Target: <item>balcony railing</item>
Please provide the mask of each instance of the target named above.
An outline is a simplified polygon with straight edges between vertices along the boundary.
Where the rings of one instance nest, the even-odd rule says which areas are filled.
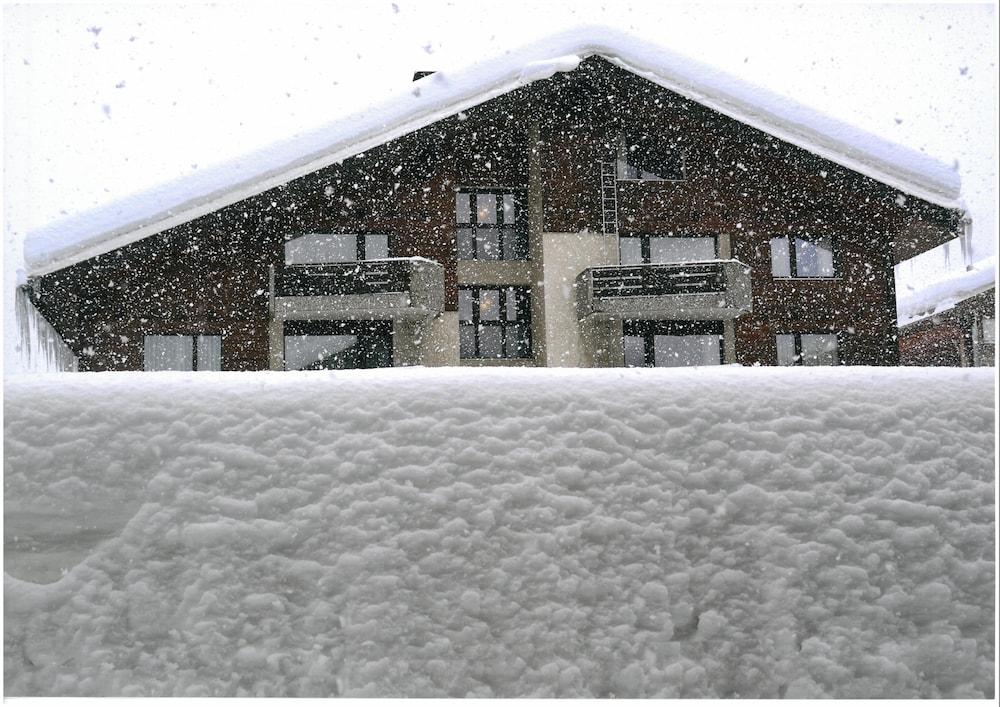
[[[588,268],[577,277],[577,308],[580,319],[594,315],[638,319],[714,320],[734,318],[751,310],[749,268],[737,260],[613,266]]]
[[[443,267],[436,262],[421,258],[392,258],[388,259],[339,263],[279,266],[274,268],[272,278],[272,311],[275,319],[316,318],[382,319],[412,319],[433,316],[443,311]]]

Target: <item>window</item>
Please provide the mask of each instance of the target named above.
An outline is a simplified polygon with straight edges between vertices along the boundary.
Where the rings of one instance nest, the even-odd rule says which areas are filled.
[[[995,355],[996,321],[994,316],[980,314],[975,316],[972,328],[972,350],[974,366],[995,366]]]
[[[665,144],[660,136],[641,135],[637,136],[619,136],[617,167],[617,179],[622,180],[638,180],[651,181],[684,180],[684,167],[683,156],[673,144]]]
[[[834,333],[814,334],[778,334],[776,337],[778,365],[783,366],[797,365],[814,366],[824,366],[839,365],[838,336]]]
[[[772,267],[774,277],[799,278],[831,278],[835,276],[834,259],[832,240],[829,236],[787,236],[773,237],[770,242]]]
[[[648,263],[671,263],[713,260],[717,258],[717,240],[716,236],[678,236],[670,235],[664,236],[642,235],[619,238],[620,258],[621,265],[630,265]]]
[[[623,343],[624,363],[625,367],[673,367],[711,365],[721,365],[723,353],[721,322],[692,322],[644,321],[626,320],[623,327]]]
[[[457,247],[459,260],[528,260],[528,244],[526,220],[522,198],[519,194],[501,191],[487,190],[467,191],[456,192]]]
[[[981,321],[982,331],[982,342],[988,344],[995,344],[996,332],[996,322],[995,317],[983,317]]]
[[[318,264],[380,259],[389,257],[389,237],[385,234],[307,234],[285,242],[285,265]]]
[[[203,370],[221,370],[221,336],[207,336],[147,335],[144,339],[144,371],[160,371],[177,370],[182,371]]]
[[[388,321],[348,321],[312,320],[308,321],[285,321],[284,326],[284,352],[285,370],[311,370],[391,367],[393,362],[392,323]]]
[[[464,359],[521,359],[531,357],[530,298],[527,288],[501,286],[497,287],[475,287],[459,289],[460,357]]]

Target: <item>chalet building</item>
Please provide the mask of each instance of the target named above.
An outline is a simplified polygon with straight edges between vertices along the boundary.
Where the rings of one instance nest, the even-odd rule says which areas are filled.
[[[900,327],[900,346],[901,364],[909,366],[944,366],[967,367],[996,366],[995,342],[997,329],[995,313],[996,291],[995,286],[963,299],[950,307]]]
[[[697,68],[625,38],[569,38],[474,72],[424,75],[399,98],[333,130],[326,151],[304,146],[299,156],[221,190],[159,202],[129,223],[100,232],[82,222],[60,224],[26,243],[30,275],[23,292],[78,357],[80,370],[279,370],[420,365],[526,366],[899,365],[893,265],[955,237],[961,220],[956,179],[925,158],[875,140],[760,92],[702,75]]]

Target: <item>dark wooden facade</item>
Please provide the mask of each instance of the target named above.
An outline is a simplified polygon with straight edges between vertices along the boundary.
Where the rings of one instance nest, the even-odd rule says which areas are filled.
[[[776,361],[775,332],[836,331],[842,334],[841,360],[848,364],[898,364],[892,266],[900,258],[948,239],[956,231],[958,214],[911,197],[720,114],[598,58],[590,58],[575,71],[542,80],[343,161],[148,238],[33,280],[31,299],[79,357],[81,370],[141,370],[143,337],[148,334],[222,334],[225,370],[252,370],[268,368],[268,267],[282,262],[284,241],[301,233],[389,233],[391,256],[425,256],[445,266],[446,310],[456,308],[455,189],[466,187],[493,187],[527,191],[530,150],[540,151],[544,232],[600,231],[602,227],[598,162],[615,158],[619,134],[655,140],[684,156],[684,180],[619,182],[620,235],[676,232],[730,235],[732,256],[752,268],[753,312],[734,322],[738,362],[770,365]],[[798,232],[833,236],[838,276],[831,279],[782,280],[771,277],[769,241],[772,236]],[[916,233],[932,234],[933,242],[911,242]],[[539,143],[531,141],[533,126],[538,128]]]

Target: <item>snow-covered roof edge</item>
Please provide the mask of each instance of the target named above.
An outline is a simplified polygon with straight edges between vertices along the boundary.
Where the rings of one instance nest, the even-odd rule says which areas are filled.
[[[950,310],[962,301],[995,287],[996,281],[996,256],[978,261],[971,266],[969,270],[949,273],[911,294],[897,296],[897,320],[900,327],[911,324],[931,316]]]
[[[597,54],[624,68],[732,118],[921,199],[948,208],[961,208],[959,177],[953,168],[911,149],[890,142],[704,64],[628,34],[600,26],[581,26],[454,71],[439,71],[415,83],[405,85],[381,103],[250,154],[104,206],[59,221],[27,234],[24,245],[25,266],[32,276],[48,273],[160,232],[315,171],[525,85],[577,67],[582,59]]]

